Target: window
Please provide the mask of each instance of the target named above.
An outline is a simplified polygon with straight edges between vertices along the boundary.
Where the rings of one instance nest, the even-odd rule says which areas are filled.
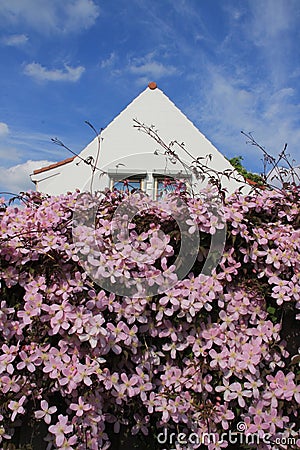
[[[114,177],[111,178],[111,189],[113,190],[117,190],[125,192],[133,192],[137,190],[143,190],[143,180],[144,176],[127,176],[127,177],[122,175],[122,179]]]
[[[116,189],[120,191],[126,191],[124,192],[135,190],[140,190],[141,188],[141,179],[128,179],[124,180],[118,181],[113,184],[113,189]]]
[[[180,181],[168,176],[158,176],[160,177],[155,176],[155,195],[156,199],[160,199],[164,197],[164,196],[177,190],[184,191],[186,190],[186,185],[184,182]]]

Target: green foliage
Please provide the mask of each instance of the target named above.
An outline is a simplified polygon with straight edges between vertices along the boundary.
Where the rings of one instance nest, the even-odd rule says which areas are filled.
[[[264,183],[263,179],[260,175],[247,171],[247,170],[242,164],[243,157],[241,156],[236,156],[230,159],[229,160],[229,161],[234,168],[242,175],[244,176],[244,178],[255,182],[259,184],[259,185],[263,185]]]

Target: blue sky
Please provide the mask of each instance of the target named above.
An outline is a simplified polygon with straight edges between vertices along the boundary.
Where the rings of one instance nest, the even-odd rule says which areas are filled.
[[[288,143],[289,153],[299,164],[300,121],[300,0],[294,0],[101,0],[0,0],[0,190],[17,191],[32,187],[28,175],[33,169],[71,156],[67,151],[53,144],[50,137],[57,137],[76,152],[80,152],[93,137],[92,131],[83,123],[87,119],[98,129],[105,126],[153,80],[216,146],[227,157],[242,155],[247,168],[259,172],[262,166],[260,152],[246,143],[240,131],[252,132],[257,141],[275,155]]]

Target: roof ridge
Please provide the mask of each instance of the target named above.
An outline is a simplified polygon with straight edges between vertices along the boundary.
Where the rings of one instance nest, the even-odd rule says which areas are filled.
[[[35,175],[61,166],[69,163],[73,161],[76,157],[76,155],[72,157],[70,157],[65,159],[47,166],[45,166],[39,169],[34,170],[33,173]]]

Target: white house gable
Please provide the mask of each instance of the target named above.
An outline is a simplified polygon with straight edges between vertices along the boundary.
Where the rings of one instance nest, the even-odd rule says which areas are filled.
[[[91,166],[83,161],[89,162],[97,166],[93,177],[92,190],[101,190],[107,187],[111,187],[121,179],[131,176],[132,186],[141,188],[151,195],[155,197],[161,178],[167,176],[178,178],[184,178],[190,175],[179,161],[173,162],[163,154],[164,150],[156,141],[135,127],[134,118],[148,126],[154,125],[160,138],[168,144],[172,141],[184,142],[186,149],[196,158],[211,155],[211,160],[206,162],[213,170],[222,171],[233,168],[228,161],[212,144],[154,83],[150,83],[148,87],[123,110],[101,133],[100,139],[96,138],[80,153],[78,157],[70,158],[59,163],[35,171],[31,177],[40,191],[54,195],[77,189],[84,190],[90,190],[92,173]],[[242,185],[238,181],[228,180],[224,176],[223,185],[231,192]],[[180,147],[175,145],[174,149],[182,161],[190,165],[191,159]]]

